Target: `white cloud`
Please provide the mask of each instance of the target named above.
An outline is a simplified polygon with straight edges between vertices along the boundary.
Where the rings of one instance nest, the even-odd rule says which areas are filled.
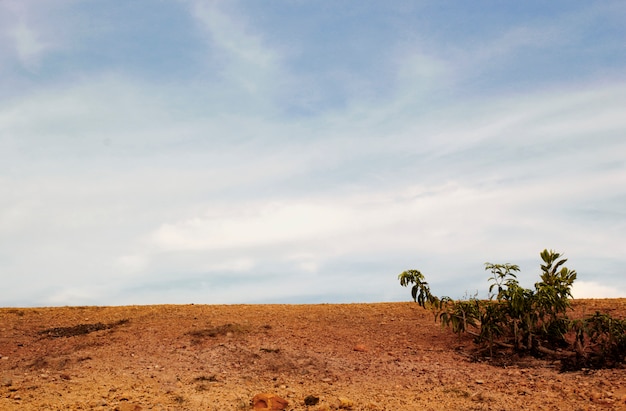
[[[577,280],[572,287],[572,294],[575,299],[596,298],[626,298],[626,289],[622,287],[617,287],[609,285],[600,284],[595,282],[587,281],[581,281]]]
[[[68,83],[45,83],[0,103],[0,259],[15,294],[42,296],[54,284],[73,284],[48,296],[56,304],[93,301],[137,302],[131,292],[146,288],[142,298],[184,302],[187,295],[199,302],[204,292],[214,302],[239,301],[238,276],[254,279],[245,292],[263,292],[284,284],[290,295],[332,294],[334,283],[348,288],[359,274],[370,276],[362,292],[377,298],[394,298],[395,274],[410,265],[441,269],[440,282],[459,278],[458,286],[465,289],[471,275],[452,271],[470,266],[480,273],[483,260],[516,261],[534,256],[546,246],[566,253],[568,257],[605,259],[623,254],[624,218],[620,207],[625,185],[626,86],[619,82],[567,84],[525,93],[467,95],[459,85],[466,67],[479,68],[480,56],[463,64],[432,47],[396,47],[395,73],[379,73],[393,87],[381,94],[358,91],[370,74],[345,71],[345,104],[331,104],[304,116],[291,116],[284,110],[283,89],[299,75],[256,23],[230,3],[189,2],[193,17],[206,35],[207,71],[218,68],[223,76],[217,82],[183,78],[175,84],[157,84],[107,65]],[[32,7],[22,20],[16,19],[4,33],[25,24],[10,46],[20,46],[33,65],[60,43],[49,31],[55,18],[39,26]],[[503,58],[520,48],[535,47],[545,34],[556,33],[552,45],[564,41],[561,27],[545,32],[524,26],[488,46],[485,55]],[[329,98],[329,90],[318,87],[317,103]],[[162,290],[178,286],[175,296]],[[338,67],[328,61],[329,72]]]
[[[15,41],[15,45],[18,56],[24,66],[30,69],[35,69],[37,66],[41,55],[47,48],[34,30],[22,23],[21,23],[12,29],[11,34]]]
[[[145,255],[137,254],[129,254],[117,258],[117,265],[122,271],[129,272],[138,272],[144,270],[147,266],[148,260]]]
[[[213,42],[221,49],[240,60],[261,68],[268,68],[274,66],[276,58],[271,50],[265,47],[259,35],[253,34],[247,24],[243,20],[241,15],[236,18],[222,9],[228,3],[212,1],[214,2],[193,2],[193,16],[198,19],[209,33]]]
[[[245,272],[249,271],[253,269],[255,265],[254,261],[250,258],[239,258],[235,259],[226,259],[215,264],[211,263],[201,266],[201,269],[206,271],[213,272]]]
[[[456,247],[465,252],[488,248],[493,240],[488,232],[498,228],[498,222],[507,221],[506,227],[513,235],[518,230],[545,231],[550,229],[540,227],[535,205],[538,200],[563,195],[552,188],[535,182],[532,186],[490,189],[483,189],[455,184],[445,184],[441,186],[416,186],[376,192],[371,190],[361,195],[350,193],[315,198],[265,202],[257,201],[243,207],[209,208],[204,216],[163,225],[150,237],[160,249],[170,251],[232,249],[279,245],[285,246],[285,255],[291,255],[294,248],[303,252],[311,249],[318,250],[317,258],[326,259],[338,254],[343,255],[355,253],[381,253],[386,251],[413,250],[436,253]]]
[[[42,60],[51,53],[66,49],[73,29],[74,22],[73,17],[62,12],[76,0],[62,0],[51,2],[42,2],[30,0],[5,0],[0,3],[0,51],[5,48],[11,51],[3,56],[3,60],[14,57],[27,71],[36,72],[41,69]],[[9,43],[9,47],[1,45],[3,38]]]
[[[164,224],[155,234],[154,239],[158,245],[167,249],[203,249],[226,248],[281,243],[298,239],[303,240],[330,235],[334,232],[342,231],[354,218],[347,209],[324,205],[295,202],[290,204],[273,203],[252,205],[242,210],[230,210],[226,211],[210,210],[211,218],[198,218],[173,224]]]
[[[221,72],[224,77],[228,78],[248,93],[260,97],[266,97],[262,95],[275,93],[277,87],[284,82],[286,73],[281,73],[279,62],[281,57],[275,50],[265,43],[261,35],[255,31],[246,20],[245,16],[232,8],[233,3],[215,1],[211,2],[197,1],[191,1],[192,16],[199,22],[200,26],[209,35],[208,39],[213,48],[219,62],[224,65]],[[227,11],[227,6],[232,7]]]
[[[56,87],[40,90],[17,101],[13,101],[0,108],[0,129],[19,140],[23,140],[26,145],[36,140],[42,143],[46,142],[68,148],[80,147],[82,143],[95,141],[101,144],[103,136],[112,137],[133,133],[132,138],[126,142],[131,144],[146,141],[144,134],[159,128],[166,121],[170,119],[156,90],[143,88],[137,82],[121,77],[103,75],[88,81],[75,83],[72,87]],[[159,133],[153,133],[149,141],[158,141]]]
[[[287,261],[295,263],[298,271],[304,272],[313,273],[317,272],[320,267],[320,262],[324,260],[314,253],[308,252],[297,252],[291,255],[287,255],[286,259]]]
[[[40,301],[38,305],[63,305],[70,304],[74,305],[89,304],[103,294],[101,289],[91,286],[78,287],[74,286],[61,288],[47,295],[43,301]]]
[[[491,150],[443,163],[428,154],[453,155],[507,138],[515,145],[531,147],[539,152],[553,141],[567,141],[568,122],[606,118],[603,134],[622,129],[623,122],[611,114],[620,103],[620,87],[594,92],[572,92],[551,98],[543,94],[513,102],[485,102],[473,111],[449,109],[446,122],[419,122],[400,116],[393,132],[384,137],[384,121],[351,127],[351,116],[318,119],[322,131],[310,131],[307,123],[296,127],[274,120],[239,121],[235,118],[168,118],[168,105],[154,100],[151,91],[111,77],[106,82],[70,89],[53,98],[53,92],[43,93],[0,112],[0,129],[18,137],[23,151],[7,151],[5,164],[25,162],[24,171],[50,159],[50,150],[24,156],[24,149],[58,143],[75,169],[56,166],[52,175],[1,181],[4,193],[0,229],[11,241],[4,250],[20,256],[20,249],[37,248],[38,259],[15,264],[15,270],[36,273],[38,261],[45,261],[50,273],[62,273],[72,260],[73,274],[63,277],[86,284],[97,278],[124,284],[160,279],[179,272],[184,283],[187,273],[246,273],[268,264],[284,264],[294,277],[301,273],[323,273],[328,264],[339,259],[384,261],[390,254],[406,261],[419,255],[438,260],[441,271],[468,261],[480,271],[482,260],[525,258],[548,246],[573,256],[590,254],[600,258],[619,254],[623,232],[570,218],[568,208],[602,201],[608,193],[620,193],[626,182],[623,167],[589,173],[584,168],[599,161],[620,161],[622,142],[607,140],[597,147],[592,140],[570,150],[549,152],[545,161],[539,156],[505,158],[507,164],[483,165],[480,160],[494,154]],[[98,151],[118,153],[114,156],[75,158],[77,144],[48,139],[58,127],[60,137],[77,130],[97,143]],[[279,184],[284,181],[312,178],[328,170],[333,178],[295,193]],[[350,160],[364,173],[376,172],[382,179],[370,181],[356,177],[338,178]],[[231,143],[227,137],[249,132],[266,145]],[[407,155],[426,168],[396,168],[395,160]],[[79,302],[88,297],[75,290],[55,297]],[[220,137],[206,145],[194,137],[213,132]],[[129,120],[113,124],[106,119],[123,119],[128,108],[138,106]],[[289,140],[291,133],[308,132],[306,140]],[[116,95],[120,104],[100,105]],[[382,153],[391,158],[390,164],[377,159]],[[72,113],[81,113],[82,122],[72,121]],[[171,145],[177,147],[161,155],[157,152]],[[533,129],[553,128],[542,136]],[[109,148],[97,139],[112,138]],[[119,157],[125,148],[141,148]],[[378,108],[362,106],[375,115]],[[36,231],[39,236],[29,239],[27,233]],[[129,123],[135,132],[124,132]]]

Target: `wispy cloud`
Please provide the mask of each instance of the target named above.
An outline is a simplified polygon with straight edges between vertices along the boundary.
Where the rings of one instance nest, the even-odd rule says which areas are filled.
[[[26,70],[33,73],[38,72],[41,68],[42,59],[52,53],[66,48],[71,19],[62,13],[74,0],[64,0],[52,3],[44,3],[27,0],[21,1],[7,0],[0,3],[0,51],[4,56],[5,63],[14,59]]]
[[[18,57],[22,64],[29,69],[33,69],[37,66],[40,56],[47,48],[34,30],[22,23],[12,29],[10,33],[15,42],[15,46]]]
[[[207,2],[201,1],[193,1],[189,3],[193,15],[202,30],[206,33],[208,43],[212,46],[208,51],[207,61],[212,61],[211,66],[217,68],[222,76],[234,85],[239,87],[248,94],[260,98],[267,94],[275,93],[275,87],[279,87],[284,80],[281,75],[280,62],[280,55],[265,42],[261,34],[255,31],[244,14],[235,9],[235,3],[216,1]]]
[[[484,283],[484,261],[519,263],[534,274],[542,248],[554,248],[566,254],[583,284],[600,284],[600,272],[610,277],[617,294],[626,292],[619,268],[626,227],[622,204],[626,195],[625,139],[626,83],[617,76],[603,78],[590,66],[562,81],[534,80],[486,64],[491,58],[509,66],[525,59],[534,48],[555,52],[569,42],[582,47],[583,36],[571,36],[570,17],[535,19],[511,17],[511,27],[490,27],[473,35],[479,39],[498,33],[491,41],[474,42],[426,35],[427,25],[409,24],[415,16],[393,15],[394,25],[378,23],[385,41],[363,43],[349,58],[337,53],[318,70],[300,67],[325,53],[305,56],[292,52],[299,47],[308,51],[316,37],[303,32],[288,38],[266,26],[269,21],[232,2],[178,2],[183,22],[194,21],[181,42],[199,36],[203,41],[189,44],[191,55],[203,58],[185,60],[189,77],[141,76],[142,70],[103,58],[90,66],[67,47],[67,67],[81,66],[59,80],[45,63],[62,41],[46,34],[54,21],[29,9],[22,20],[32,36],[32,62],[47,74],[0,100],[0,233],[0,268],[9,275],[2,299],[9,304],[67,304],[78,303],[336,301],[408,299],[394,277],[407,268],[422,269],[441,293],[457,296]],[[362,31],[324,13],[324,24],[336,31],[337,50],[351,50]],[[0,51],[18,61],[15,39],[4,26]],[[131,21],[107,21],[108,30],[124,38]],[[175,61],[159,67],[151,56],[146,72],[165,72]],[[505,83],[523,78],[530,87],[512,89]],[[375,58],[389,59],[373,68],[360,66]],[[606,288],[585,287],[600,296],[608,294]],[[1,68],[15,79],[18,74],[5,63]],[[484,87],[475,85],[490,75],[495,78]],[[19,89],[1,78],[0,87]],[[303,19],[292,6],[289,18]],[[592,27],[600,11],[585,20]],[[152,43],[134,49],[149,53]],[[61,9],[59,20],[70,18]]]

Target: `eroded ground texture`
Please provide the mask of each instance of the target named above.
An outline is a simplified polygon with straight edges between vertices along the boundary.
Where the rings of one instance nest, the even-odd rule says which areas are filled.
[[[0,309],[0,410],[249,410],[255,393],[273,393],[289,401],[287,409],[300,410],[583,410],[626,410],[626,369],[589,370],[561,373],[558,360],[500,356],[492,361],[477,359],[471,337],[458,338],[434,322],[432,314],[413,303],[381,303],[337,305],[241,305],[223,306],[201,305]],[[576,301],[574,315],[592,314],[597,309],[624,319],[626,299]]]

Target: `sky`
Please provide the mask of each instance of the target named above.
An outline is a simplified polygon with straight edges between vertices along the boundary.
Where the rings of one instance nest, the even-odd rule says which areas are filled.
[[[420,269],[435,294],[459,298],[477,293],[484,298],[489,285],[485,262],[519,264],[521,285],[530,288],[540,279],[540,251],[551,248],[568,258],[567,267],[578,271],[573,297],[626,297],[626,30],[625,1],[332,1],[328,0],[222,1],[69,1],[0,0],[0,306],[175,304],[345,303],[411,300],[409,289],[400,287],[397,276],[406,269]]]

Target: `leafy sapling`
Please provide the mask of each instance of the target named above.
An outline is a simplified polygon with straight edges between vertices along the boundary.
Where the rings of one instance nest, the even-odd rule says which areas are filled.
[[[425,279],[424,275],[419,270],[408,270],[403,272],[398,276],[401,286],[405,287],[412,283],[411,293],[413,300],[418,303],[421,307],[426,308],[426,302],[432,302],[434,296],[431,294],[429,286]]]
[[[503,292],[517,280],[515,272],[520,272],[519,266],[507,263],[505,264],[494,264],[486,262],[485,265],[485,270],[491,271],[492,275],[488,280],[492,283],[489,288],[489,299],[491,300],[495,295],[497,300],[502,300]],[[493,289],[497,286],[497,294],[493,294]]]

